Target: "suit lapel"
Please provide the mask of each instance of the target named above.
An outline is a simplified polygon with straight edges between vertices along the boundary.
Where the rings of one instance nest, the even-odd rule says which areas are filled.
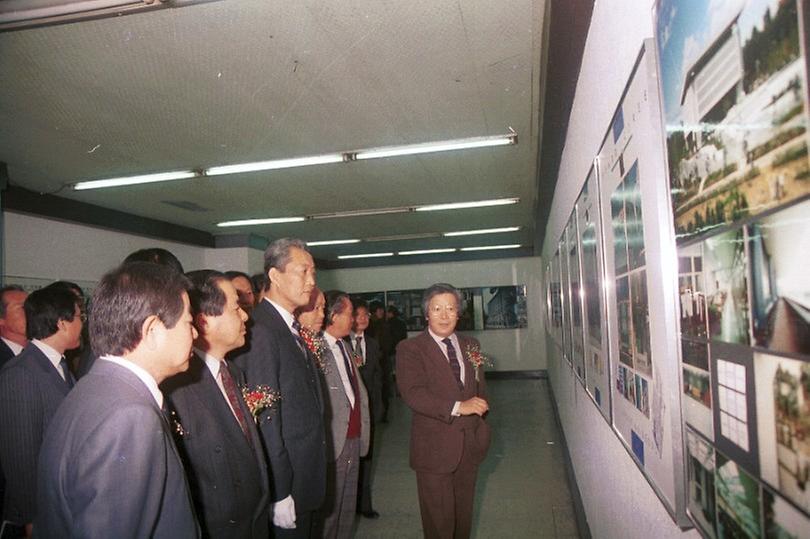
[[[419,336],[420,340],[420,345],[423,350],[433,365],[432,372],[437,372],[442,374],[448,387],[452,387],[458,391],[458,384],[443,350],[441,349],[441,345],[438,344],[426,330]]]
[[[30,344],[33,362],[44,374],[47,380],[64,395],[65,395],[69,392],[70,388],[67,383],[61,376],[48,358],[36,345]]]

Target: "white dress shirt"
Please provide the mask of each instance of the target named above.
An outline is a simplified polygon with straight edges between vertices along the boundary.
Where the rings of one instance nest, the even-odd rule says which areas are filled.
[[[459,342],[455,332],[449,337],[456,352],[457,359],[460,369],[460,378],[463,385],[464,383],[466,374]],[[428,328],[428,332],[430,335],[438,345],[440,349],[449,363],[450,360],[447,353],[447,348],[444,342],[442,342],[444,338],[437,335]],[[460,405],[460,401],[456,401],[451,411],[451,415],[456,416],[460,416],[459,409]]]
[[[224,365],[223,361],[195,347],[194,351],[199,357],[203,358],[206,366],[213,376],[217,386],[237,421],[239,421],[227,395],[220,373],[222,368],[228,368]]]
[[[45,343],[37,339],[34,339],[30,342],[37,347],[49,360],[63,380],[67,380],[66,373],[64,373],[60,365],[63,355]]]
[[[264,300],[269,302],[278,312],[282,317],[290,330],[294,335],[298,335],[298,332],[291,326],[295,320],[293,314],[288,311],[277,303],[265,297]]]
[[[354,407],[355,397],[353,388],[347,372],[344,357],[338,344],[337,345],[338,340],[327,332],[324,332],[324,337],[327,344],[328,345],[337,365],[337,369],[344,387],[344,390],[352,407]],[[351,351],[347,349],[347,353],[349,354],[349,362],[353,361],[351,355]]]
[[[15,356],[20,354],[24,347],[15,342],[12,341],[4,337],[0,337],[5,344],[10,348]]]
[[[132,362],[118,356],[108,355],[104,355],[99,358],[119,365],[127,369],[137,376],[146,386],[152,395],[160,409],[163,409],[163,396],[155,379],[144,369]]]
[[[360,345],[360,349],[358,352],[362,358],[362,365],[365,365],[366,361],[366,352],[367,348],[366,341],[364,333],[360,333],[356,334],[353,331],[350,335],[351,342],[350,347],[351,351],[355,349],[356,341],[357,337],[361,337]]]

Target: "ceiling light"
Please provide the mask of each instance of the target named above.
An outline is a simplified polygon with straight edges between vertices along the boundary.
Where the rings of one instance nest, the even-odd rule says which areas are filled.
[[[307,246],[321,246],[332,245],[351,244],[358,243],[362,240],[356,239],[346,239],[344,240],[330,240],[318,241],[306,242]]]
[[[401,251],[396,254],[400,255],[415,255],[428,254],[447,253],[454,252],[458,249],[452,248],[440,248],[436,249],[428,249],[405,251]]]
[[[189,170],[185,171],[177,171],[113,178],[78,182],[72,186],[74,190],[85,190],[130,185],[179,180],[192,178],[199,175],[194,171]]]
[[[520,230],[520,227],[517,226],[513,227],[494,228],[484,229],[480,229],[463,231],[459,231],[443,233],[443,236],[447,237],[458,236],[475,235],[482,234],[499,233],[512,232]]]
[[[394,252],[383,252],[381,253],[370,253],[362,254],[346,255],[342,255],[338,256],[338,259],[353,259],[366,258],[387,257],[394,256]]]
[[[409,207],[395,207],[393,208],[386,208],[368,209],[352,210],[315,214],[310,216],[311,219],[323,219],[347,217],[355,217],[381,215],[400,213],[405,213],[413,210]]]
[[[392,241],[435,238],[440,237],[440,235],[436,233],[417,233],[415,234],[404,234],[370,237],[364,238],[364,241],[369,242]]]
[[[434,211],[458,209],[476,208],[483,207],[506,205],[519,203],[520,199],[518,198],[505,198],[468,202],[464,202],[417,206],[413,209],[416,211]]]
[[[513,249],[521,247],[521,244],[510,244],[508,245],[497,245],[487,246],[467,247],[459,249],[462,251],[477,251],[494,250]]]
[[[356,151],[353,157],[357,160],[361,160],[419,154],[440,152],[493,146],[512,145],[517,144],[517,135],[513,132],[508,134],[460,139],[396,146],[390,146]]]
[[[210,176],[272,170],[343,162],[344,158],[343,154],[337,153],[305,157],[273,160],[258,162],[219,166],[209,168],[205,171],[205,175]]]
[[[229,221],[217,223],[217,227],[232,227],[254,225],[275,224],[286,223],[301,222],[307,219],[304,217],[282,217],[280,218],[265,218],[249,219]]]

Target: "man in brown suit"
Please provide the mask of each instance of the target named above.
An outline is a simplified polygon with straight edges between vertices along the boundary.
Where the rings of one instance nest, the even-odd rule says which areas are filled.
[[[455,330],[461,305],[461,296],[453,286],[441,283],[432,285],[424,293],[422,307],[428,321],[428,329],[417,336],[403,341],[397,347],[397,384],[403,399],[412,410],[410,466],[416,471],[419,500],[424,534],[427,539],[466,538],[470,537],[474,494],[478,466],[486,456],[490,440],[490,429],[482,417],[488,410],[483,376],[478,377],[468,357],[468,348],[479,344],[473,339],[456,335]]]

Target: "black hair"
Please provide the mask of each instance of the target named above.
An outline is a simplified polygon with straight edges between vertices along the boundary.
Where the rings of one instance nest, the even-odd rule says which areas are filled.
[[[158,248],[147,248],[133,252],[124,259],[123,264],[127,264],[133,262],[148,262],[170,268],[183,275],[184,270],[182,265],[176,256],[166,249]]]
[[[348,300],[350,307],[352,303],[349,295],[343,291],[337,290],[332,290],[325,292],[325,317],[324,321],[325,327],[332,325],[332,320],[333,316],[342,313],[345,305],[343,300],[344,298]]]
[[[65,287],[50,285],[32,292],[26,299],[24,305],[26,320],[26,336],[29,340],[34,339],[43,339],[54,335],[58,330],[58,324],[59,320],[73,321],[78,303],[75,293]]]
[[[220,287],[220,283],[224,281],[229,280],[226,273],[213,270],[198,270],[187,273],[186,275],[192,284],[189,294],[192,315],[201,314],[211,316],[220,316],[224,311],[226,300],[225,294]]]

